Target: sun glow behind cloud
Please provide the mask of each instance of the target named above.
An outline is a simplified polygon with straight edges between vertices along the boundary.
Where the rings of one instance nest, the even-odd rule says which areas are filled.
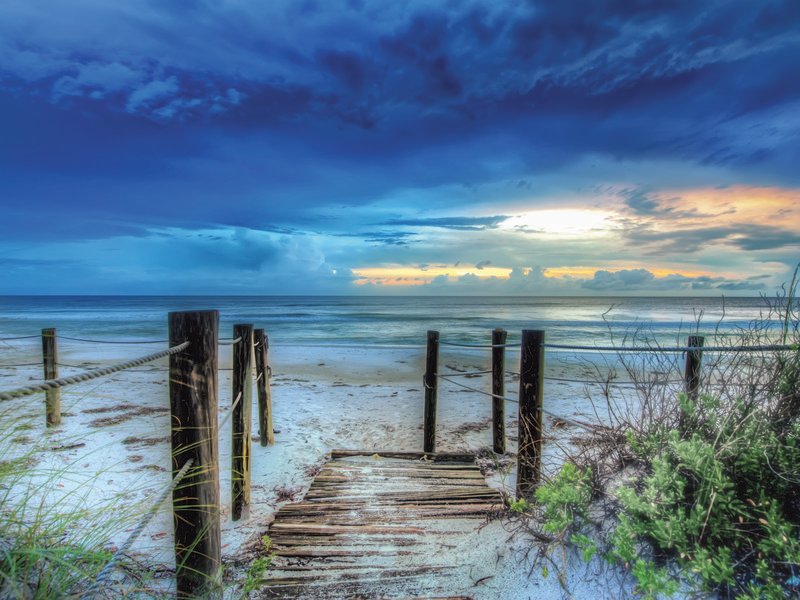
[[[355,283],[360,286],[371,284],[383,286],[413,287],[429,284],[437,280],[455,282],[463,278],[470,278],[474,280],[510,280],[514,270],[510,268],[493,268],[485,267],[481,269],[443,266],[429,268],[397,266],[387,266],[356,269],[352,270],[356,278]],[[591,279],[600,271],[608,270],[612,272],[635,271],[645,268],[641,265],[615,265],[602,269],[597,267],[579,266],[549,267],[542,270],[542,278],[554,282],[565,282]],[[690,278],[712,276],[708,271],[651,267],[646,268],[655,278],[677,277]],[[521,275],[527,277],[533,272],[532,268],[520,269]]]
[[[430,267],[408,266],[393,265],[395,266],[360,268],[354,269],[353,272],[358,278],[355,283],[359,285],[376,284],[391,286],[415,286],[429,283],[438,277],[457,278],[469,275],[473,275],[482,279],[494,277],[502,279],[507,279],[513,269],[484,266],[479,268],[468,266],[454,266],[450,267],[442,265]]]
[[[571,208],[567,209],[555,209],[531,210],[512,216],[500,224],[499,228],[505,230],[518,230],[530,233],[539,233],[551,236],[573,237],[578,236],[589,236],[594,237],[608,235],[615,226],[612,220],[613,213],[603,210]]]
[[[570,198],[566,208],[529,208],[518,204],[494,206],[494,210],[509,216],[497,223],[467,231],[455,231],[442,225],[455,217],[444,216],[419,222],[437,224],[441,227],[418,227],[413,234],[426,250],[408,252],[415,257],[413,264],[395,261],[374,265],[363,264],[352,268],[357,286],[377,285],[395,289],[468,282],[471,289],[497,289],[497,285],[536,273],[538,283],[568,289],[606,281],[610,274],[643,287],[646,279],[634,280],[646,271],[649,284],[678,290],[695,285],[727,285],[740,280],[744,289],[757,289],[758,281],[779,276],[781,262],[776,262],[774,251],[791,254],[797,236],[791,231],[800,229],[800,194],[795,189],[743,186],[645,191],[624,185],[607,187],[582,199]],[[734,264],[730,251],[743,249],[764,253],[745,260],[745,254],[735,253],[741,260]],[[434,265],[419,264],[419,255],[438,255]],[[578,200],[588,207],[579,209]],[[597,208],[599,199],[606,208]]]

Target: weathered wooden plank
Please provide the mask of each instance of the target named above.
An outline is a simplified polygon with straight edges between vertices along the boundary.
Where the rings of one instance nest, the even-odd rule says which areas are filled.
[[[335,450],[331,461],[323,467],[301,502],[284,506],[277,513],[269,532],[274,557],[259,598],[383,597],[444,598],[446,593],[467,591],[458,586],[469,580],[469,571],[459,564],[442,564],[442,548],[456,548],[477,531],[488,513],[504,506],[502,495],[487,486],[471,454],[379,451],[379,458],[373,458],[375,451]]]
[[[448,506],[437,506],[411,507],[398,514],[392,516],[393,523],[397,524],[408,523],[421,519],[425,519],[463,515],[484,515],[489,512],[503,507],[497,503],[478,504],[471,503]],[[322,512],[312,512],[290,515],[292,522],[303,523],[338,524],[346,524],[352,521],[352,517],[349,513],[354,509],[347,509],[328,513]],[[380,510],[363,512],[360,518],[362,523],[386,522],[386,511]]]
[[[423,543],[415,537],[406,538],[392,537],[383,538],[375,536],[371,538],[363,536],[341,535],[333,535],[331,536],[276,536],[272,538],[273,543],[272,548],[276,549],[284,547],[307,546],[313,543],[318,546],[339,546],[344,547],[355,544],[359,546],[378,547],[390,545],[395,546],[409,546],[418,545]]]
[[[303,524],[274,522],[270,528],[270,531],[281,532],[287,532],[325,535],[325,534],[348,533],[371,533],[375,534],[388,533],[409,533],[422,534],[426,530],[416,527],[372,526],[357,525],[343,526],[336,526],[320,524]]]
[[[496,509],[503,506],[503,503],[484,498],[482,499],[469,499],[462,502],[445,503],[406,503],[402,505],[395,505],[391,503],[375,504],[368,506],[353,503],[337,504],[330,510],[325,510],[325,504],[319,503],[320,509],[308,509],[302,512],[296,511],[279,513],[279,519],[284,521],[302,518],[313,518],[318,515],[334,517],[341,514],[350,513],[350,517],[357,513],[365,518],[371,515],[386,515],[387,512],[391,512],[394,520],[412,518],[417,514],[423,514],[427,512],[468,510],[473,509],[477,510],[485,506],[487,511]]]
[[[344,472],[324,471],[317,475],[315,483],[360,481],[375,481],[376,478],[393,479],[465,479],[478,481],[485,485],[485,480],[482,474],[477,470],[448,471],[444,470],[397,470],[393,471],[376,469],[368,472],[360,471]]]
[[[362,515],[367,516],[373,514],[384,515],[386,511],[383,506],[366,506],[362,504],[341,502],[343,503],[305,503],[300,507],[283,507],[278,514],[281,518],[288,518],[293,519],[302,516],[310,517],[314,515],[334,515],[338,512],[350,512],[358,509]],[[498,503],[492,502],[445,504],[435,503],[420,503],[413,505],[407,504],[396,508],[403,513],[397,515],[401,518],[405,512],[412,510],[416,513],[424,511],[439,511],[443,510],[454,511],[464,511],[468,510],[487,511],[497,508]]]
[[[403,571],[426,573],[434,572],[440,572],[457,569],[457,566],[417,566],[410,569],[408,568],[398,571],[396,566],[380,564],[372,564],[368,565],[358,564],[350,564],[346,565],[342,564],[334,565],[326,563],[324,564],[312,564],[297,562],[295,564],[287,565],[280,567],[282,571],[302,573],[309,572],[348,571],[364,570],[375,573],[388,577],[395,573],[402,574]],[[295,576],[299,579],[303,576]]]
[[[415,491],[419,492],[429,489],[463,490],[474,489],[482,489],[486,486],[475,480],[448,480],[432,481],[437,485],[431,486],[431,482],[425,482],[425,485],[420,485],[414,479],[396,481],[392,480],[382,481],[387,489],[383,494],[396,493],[403,493],[413,487]],[[348,491],[355,494],[362,492],[369,494],[374,491],[374,482],[371,486],[369,480],[362,479],[348,483],[328,482],[315,486],[314,490],[335,494],[341,491]]]
[[[360,456],[377,456],[387,458],[415,459],[419,460],[424,459],[434,462],[462,462],[469,463],[474,462],[475,457],[474,454],[461,453],[400,451],[384,450],[359,450],[335,449],[331,451],[331,459]]]
[[[361,472],[366,468],[383,469],[392,472],[399,470],[463,471],[464,470],[475,471],[479,469],[475,463],[453,462],[437,462],[400,458],[382,457],[376,458],[372,457],[368,458],[360,457],[351,457],[353,462],[344,462],[344,458],[334,460],[326,464],[323,468],[338,471]]]
[[[291,557],[328,557],[351,556],[364,556],[365,552],[363,548],[354,548],[348,549],[340,547],[333,548],[329,548],[313,546],[303,546],[305,547],[281,548],[277,548],[272,551],[278,556]],[[412,553],[406,550],[388,549],[380,549],[370,548],[369,555],[374,556],[405,556]]]
[[[346,500],[356,500],[360,499],[365,501],[376,500],[391,500],[399,502],[414,502],[419,500],[432,501],[436,500],[443,501],[455,500],[467,498],[499,498],[499,494],[491,490],[478,490],[473,491],[456,488],[438,491],[392,492],[377,493],[373,495],[345,494],[338,492],[327,492],[323,490],[316,490],[312,488],[306,495],[306,500],[313,500],[317,501],[330,498]]]

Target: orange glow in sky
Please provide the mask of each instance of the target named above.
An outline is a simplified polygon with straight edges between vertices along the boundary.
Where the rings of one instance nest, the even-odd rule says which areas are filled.
[[[481,268],[470,264],[424,266],[397,264],[353,268],[357,285],[376,284],[388,286],[418,286],[430,283],[439,276],[455,281],[466,276],[482,279],[509,280],[512,272],[511,264],[520,265],[521,260],[531,260],[522,270],[526,275],[530,268],[541,268],[546,279],[563,282],[592,279],[597,271],[647,270],[657,279],[673,276],[738,279],[745,273],[752,275],[754,271],[737,268],[723,257],[730,251],[742,252],[735,246],[740,236],[769,235],[770,229],[752,231],[754,227],[800,230],[800,190],[765,187],[733,186],[722,188],[700,188],[681,190],[664,190],[648,194],[643,204],[615,203],[603,208],[597,206],[533,209],[518,205],[504,212],[510,216],[493,228],[480,232],[486,247],[477,258],[492,260]],[[687,233],[698,232],[690,238],[694,244],[691,254],[683,255],[672,248],[662,253],[658,244],[668,244],[670,231]],[[772,273],[780,263],[768,255],[756,263],[760,273]],[[645,234],[632,243],[626,232],[637,230],[657,233],[649,240]],[[512,255],[492,247],[514,249]],[[706,229],[711,233],[706,242],[702,243]],[[571,255],[575,263],[560,255],[565,253]],[[532,244],[529,252],[525,244]]]

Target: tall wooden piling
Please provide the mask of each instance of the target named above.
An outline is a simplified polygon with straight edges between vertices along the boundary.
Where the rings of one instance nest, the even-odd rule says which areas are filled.
[[[169,358],[169,391],[171,414],[172,466],[173,478],[190,458],[194,463],[173,493],[177,593],[182,599],[210,595],[221,585],[221,551],[217,413],[218,353],[218,310],[189,312],[174,312],[169,314],[169,333],[170,347],[189,341],[189,347]]]
[[[492,401],[493,427],[493,449],[495,453],[504,454],[506,449],[505,440],[505,400],[501,397],[505,397],[505,346],[508,332],[498,327],[492,331],[492,392],[493,396]]]
[[[269,339],[263,329],[255,329],[254,336],[256,375],[256,382],[258,401],[259,438],[261,446],[274,445],[275,441],[273,428],[270,384],[271,370],[269,363]]]
[[[427,331],[426,371],[423,380],[425,391],[424,416],[424,439],[423,452],[435,452],[436,418],[437,413],[438,379],[439,331]]]
[[[518,458],[516,494],[518,498],[528,498],[539,484],[541,476],[543,430],[543,415],[544,337],[544,330],[523,330],[522,335],[520,365]]]
[[[55,328],[46,328],[41,331],[42,339],[43,373],[46,380],[59,378],[58,365],[57,335]],[[59,425],[61,421],[61,392],[60,388],[45,391],[46,419],[46,426],[50,427]]]
[[[240,340],[233,345],[232,396],[232,412],[231,421],[232,425],[231,480],[231,512],[233,521],[241,518],[243,507],[250,504],[250,471],[252,404],[252,388],[253,324],[239,324],[233,326],[233,338]]]
[[[685,372],[684,376],[685,388],[686,393],[689,399],[696,402],[699,392],[702,361],[702,348],[704,344],[704,336],[693,335],[688,337],[686,346],[692,349],[686,352]]]

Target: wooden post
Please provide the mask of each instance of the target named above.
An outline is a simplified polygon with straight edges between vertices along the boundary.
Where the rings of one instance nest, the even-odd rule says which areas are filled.
[[[191,312],[174,312],[169,314],[169,342],[171,347],[189,341],[189,347],[169,358],[169,392],[171,413],[172,471],[174,477],[190,457],[194,461],[187,474],[173,492],[176,570],[178,597],[191,598],[210,594],[219,588],[221,581],[221,551],[217,413],[218,353],[218,310]]]
[[[541,474],[543,427],[542,415],[543,399],[544,352],[543,344],[545,336],[544,331],[536,330],[523,330],[522,335],[520,365],[518,458],[516,491],[518,498],[528,498],[540,482]]]
[[[505,396],[504,372],[505,368],[505,347],[507,332],[500,328],[495,328],[492,333],[492,393],[496,396]],[[494,396],[492,400],[493,418],[493,452],[500,454],[505,453],[505,400]]]
[[[232,426],[231,479],[231,512],[233,520],[239,520],[242,515],[243,507],[250,504],[250,475],[252,400],[252,384],[253,324],[241,324],[233,326],[233,339],[241,339],[233,347],[232,394],[232,404],[240,397],[239,401],[233,408],[231,419]]]
[[[255,329],[254,334],[255,356],[258,402],[259,437],[261,446],[274,445],[275,441],[273,428],[270,383],[271,370],[269,364],[268,352],[269,348],[269,339],[263,329]]]
[[[696,401],[699,393],[701,368],[702,362],[702,348],[704,344],[704,336],[693,335],[688,337],[687,344],[688,348],[697,348],[686,352],[685,373],[684,378],[687,397],[693,401]]]
[[[44,378],[46,380],[59,378],[58,365],[57,337],[55,328],[42,329],[42,347]],[[61,420],[61,411],[60,406],[61,392],[59,387],[45,392],[46,408],[46,426],[48,427],[60,425]]]
[[[437,411],[438,373],[439,331],[427,331],[427,340],[426,371],[423,380],[425,391],[424,416],[424,441],[423,452],[435,452],[436,415]]]

